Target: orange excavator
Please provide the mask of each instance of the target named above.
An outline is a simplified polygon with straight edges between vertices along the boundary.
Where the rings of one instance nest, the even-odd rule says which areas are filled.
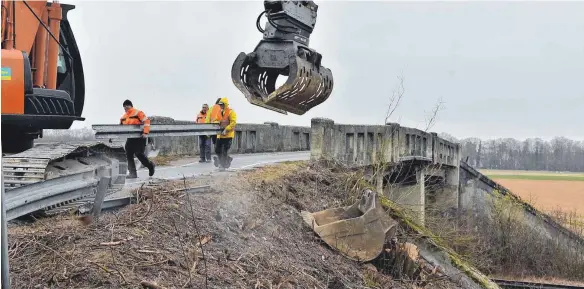
[[[32,148],[34,139],[41,137],[43,129],[69,129],[75,120],[85,120],[81,116],[83,110],[85,93],[83,69],[79,51],[67,15],[75,6],[55,2],[39,1],[2,1],[2,48],[1,53],[2,107],[2,153],[18,153]]]
[[[34,140],[42,136],[44,129],[69,129],[74,121],[83,121],[82,113],[84,105],[85,92],[84,75],[80,54],[67,15],[76,6],[45,1],[8,1],[2,0],[1,5],[2,26],[1,33],[1,103],[2,170],[6,191],[57,177],[61,177],[98,167],[101,162],[118,163],[123,166],[125,160],[123,148],[119,147],[113,148],[103,144],[63,143],[34,145]]]

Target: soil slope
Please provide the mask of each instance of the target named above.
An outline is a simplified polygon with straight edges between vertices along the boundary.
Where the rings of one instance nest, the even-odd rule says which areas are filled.
[[[408,282],[396,281],[379,273],[370,265],[364,265],[348,260],[324,244],[302,221],[298,210],[316,211],[345,204],[350,201],[342,174],[296,162],[238,173],[228,173],[169,183],[152,184],[141,188],[137,193],[139,202],[115,212],[106,213],[89,224],[84,224],[75,216],[65,216],[41,219],[32,224],[9,228],[11,282],[14,288],[138,288],[142,285],[154,288],[414,288]],[[206,193],[187,194],[172,190],[208,183],[213,189]],[[437,280],[425,285],[429,288],[457,288],[453,284],[443,280]]]

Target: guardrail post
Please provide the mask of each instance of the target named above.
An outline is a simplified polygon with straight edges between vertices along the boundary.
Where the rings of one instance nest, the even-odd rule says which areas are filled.
[[[102,205],[111,179],[111,177],[107,176],[103,176],[105,177],[101,177],[99,182],[98,183],[96,195],[93,205],[91,213],[94,219],[98,218],[101,212]]]
[[[9,268],[8,243],[7,222],[5,207],[5,192],[4,181],[3,176],[4,174],[3,171],[0,177],[1,181],[1,196],[0,200],[1,204],[1,262],[1,282],[2,289],[10,289]]]

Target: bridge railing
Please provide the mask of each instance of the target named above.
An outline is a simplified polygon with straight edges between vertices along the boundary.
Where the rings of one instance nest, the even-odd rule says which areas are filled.
[[[385,125],[359,125],[335,124],[331,119],[316,118],[311,121],[311,160],[324,159],[340,161],[349,166],[364,166],[371,165],[381,162],[395,162],[417,160],[438,164],[458,166],[459,160],[459,145],[441,138],[435,133],[429,133],[418,129],[403,127],[395,123],[389,123]]]
[[[456,143],[451,142],[445,139],[438,137],[436,133],[433,133],[434,139],[433,137],[434,142],[433,145],[432,156],[434,164],[446,165],[453,166],[460,166],[460,145]]]
[[[230,153],[253,153],[276,152],[305,151],[310,150],[310,128],[308,127],[281,125],[271,122],[267,122],[263,124],[237,123],[234,138],[231,145]],[[199,135],[185,133],[185,136],[167,136],[153,137],[154,146],[159,150],[159,155],[195,155],[199,154]],[[165,117],[151,117],[152,121],[152,127],[159,125],[182,125],[191,127],[198,126],[205,127],[207,124],[196,124],[192,121],[183,121]],[[216,133],[205,133],[211,135]]]
[[[399,128],[399,141],[398,145],[400,153],[400,160],[416,159],[421,160],[431,161],[433,157],[432,148],[433,140],[434,136],[430,133],[425,132],[421,130],[407,127],[402,127],[396,124]]]

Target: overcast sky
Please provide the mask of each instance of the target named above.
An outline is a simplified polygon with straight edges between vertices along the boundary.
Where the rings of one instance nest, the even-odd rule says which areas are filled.
[[[301,116],[283,115],[251,105],[232,83],[230,76],[232,63],[240,52],[251,53],[263,35],[255,28],[255,20],[264,7],[262,1],[155,2],[79,1],[63,1],[77,6],[69,16],[82,56],[86,80],[85,123],[76,123],[75,127],[101,123],[116,123],[123,112],[122,103],[127,97],[148,115],[161,115],[183,120],[194,120],[203,102],[212,103],[218,97],[227,96],[240,122],[255,123],[274,121],[282,124],[309,125],[312,117],[328,117],[339,123],[382,124],[392,89],[398,82],[397,77],[403,73],[405,89],[404,97],[392,120],[406,126],[424,128],[424,118],[441,97],[445,104],[432,131],[446,132],[457,137],[541,137],[547,139],[558,136],[584,140],[583,115],[584,101],[584,2],[415,2],[317,1],[319,12],[310,45],[323,55],[322,64],[333,71],[335,86],[329,100]]]

